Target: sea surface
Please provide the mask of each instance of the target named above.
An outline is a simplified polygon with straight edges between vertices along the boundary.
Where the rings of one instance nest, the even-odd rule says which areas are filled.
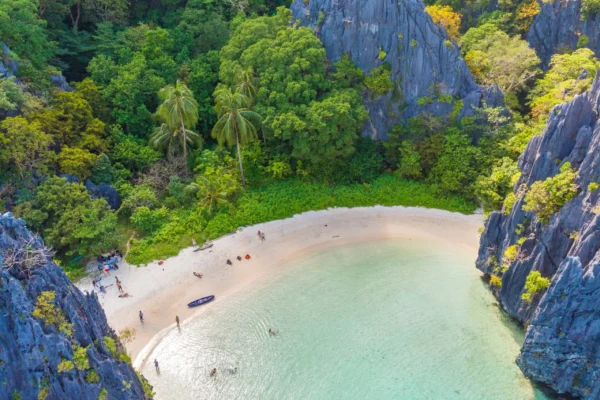
[[[306,400],[314,399],[501,400],[547,400],[522,374],[515,363],[524,334],[502,313],[474,267],[474,252],[443,243],[408,240],[379,241],[329,248],[278,268],[277,272],[242,290],[205,306],[204,312],[168,333],[154,350],[143,372],[155,389],[157,400],[225,399]],[[156,358],[160,364],[160,373],[156,372],[152,361]],[[269,328],[279,330],[275,337],[268,334]],[[208,376],[213,368],[218,369],[215,377]],[[227,371],[237,367],[237,374]]]

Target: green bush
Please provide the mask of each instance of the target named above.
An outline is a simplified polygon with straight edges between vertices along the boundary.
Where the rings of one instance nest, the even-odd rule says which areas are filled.
[[[100,382],[100,378],[96,371],[95,370],[91,370],[87,372],[85,376],[85,381],[88,383],[96,383]]]
[[[386,94],[393,90],[393,83],[391,80],[391,72],[389,68],[382,64],[382,65],[378,67],[371,70],[370,74],[366,77],[364,81],[365,85],[370,91],[374,96],[381,96]]]
[[[509,264],[513,262],[516,258],[518,254],[518,246],[517,244],[513,244],[506,249],[504,253],[503,261],[505,264]]]
[[[588,190],[589,192],[593,192],[597,190],[599,186],[599,183],[597,182],[591,182],[588,186]]]
[[[546,289],[550,286],[550,279],[541,276],[541,273],[538,271],[531,271],[527,277],[525,285],[525,293],[522,294],[522,300],[527,302],[531,302],[533,296],[542,291]]]
[[[106,400],[108,397],[108,393],[107,389],[103,388],[102,388],[98,396],[98,400]]]
[[[89,364],[89,360],[87,354],[87,347],[83,347],[75,345],[73,347],[74,356],[73,354],[73,361],[75,365],[78,370],[86,370],[90,367]]]
[[[555,176],[542,181],[538,181],[533,184],[525,196],[525,203],[522,210],[535,212],[537,217],[542,223],[546,223],[554,213],[558,211],[571,199],[577,194],[577,186],[575,183],[577,172],[572,169],[570,163],[566,162],[560,169],[560,173]]]
[[[583,0],[581,6],[581,20],[585,20],[586,19],[592,17],[600,11],[600,0]]]
[[[73,331],[73,324],[69,323],[66,319],[64,312],[57,307],[54,303],[56,293],[53,291],[45,291],[40,294],[36,300],[36,305],[32,315],[34,317],[42,320],[47,325],[53,325],[61,332],[65,333],[68,337],[72,337]]]
[[[502,278],[496,275],[491,275],[490,281],[490,285],[495,287],[500,288],[502,287]]]
[[[106,336],[103,338],[103,342],[106,348],[112,356],[116,358],[118,356],[116,343],[114,339],[110,337]]]
[[[61,373],[70,371],[74,369],[74,365],[72,361],[66,359],[62,359],[60,363],[59,363],[57,367],[59,373],[60,372]]]
[[[589,38],[587,35],[583,34],[579,37],[577,44],[577,48],[579,48],[586,47],[589,43]]]

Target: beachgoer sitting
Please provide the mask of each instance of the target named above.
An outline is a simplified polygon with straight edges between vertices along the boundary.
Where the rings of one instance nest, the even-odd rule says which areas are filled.
[[[230,261],[229,259],[225,262],[229,265],[232,265],[231,259]]]
[[[163,265],[164,264],[164,260],[159,260],[158,263],[158,265]]]
[[[106,294],[106,290],[104,286],[102,284],[100,287],[100,292],[104,294]]]
[[[120,298],[125,298],[129,297],[129,294],[127,293],[122,293],[117,296]]]
[[[242,258],[239,256],[237,256],[237,260],[240,261],[242,261]]]
[[[244,258],[247,260],[251,259],[250,255],[248,254],[246,254]]]
[[[199,273],[195,272],[193,272],[194,275],[199,278],[202,278],[203,275]]]
[[[216,368],[213,368],[210,374],[210,377],[212,377],[216,376],[217,370]]]

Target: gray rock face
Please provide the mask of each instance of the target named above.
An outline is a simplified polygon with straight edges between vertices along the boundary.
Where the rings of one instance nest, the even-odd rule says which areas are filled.
[[[42,240],[34,236],[25,226],[24,221],[15,218],[9,213],[0,216],[0,341],[0,395],[2,399],[20,398],[25,400],[36,399],[41,391],[46,391],[49,399],[82,399],[96,400],[102,390],[106,390],[109,399],[145,399],[143,386],[131,365],[114,357],[104,343],[104,338],[109,337],[115,340],[118,352],[124,350],[115,333],[108,325],[103,311],[95,294],[84,294],[71,283],[60,267],[44,257],[34,260],[30,252],[44,248]],[[56,327],[32,316],[37,298],[44,291],[55,291],[55,305],[64,315],[67,321],[73,325],[72,339]],[[58,373],[58,366],[62,360],[73,360],[73,344],[87,347],[88,371],[75,368]],[[14,256],[14,249],[30,249],[27,257]],[[100,377],[98,382],[84,378],[92,370]],[[30,260],[27,264],[15,260]],[[22,265],[27,265],[31,268],[27,271]]]
[[[473,106],[480,107],[485,103],[490,106],[503,106],[503,94],[496,88],[485,89],[476,84],[456,45],[450,41],[444,29],[433,23],[420,0],[401,0],[397,1],[379,0],[295,0],[291,7],[294,18],[302,25],[312,27],[323,42],[327,55],[332,63],[339,61],[343,55],[348,54],[353,62],[367,74],[385,62],[391,66],[391,79],[394,83],[396,90],[372,100],[369,93],[364,93],[365,104],[371,119],[365,124],[364,135],[383,140],[393,125],[408,118],[425,113],[440,117],[457,111],[460,117],[473,114]]]
[[[551,2],[544,2],[540,0],[539,3],[541,8],[540,12],[535,18],[527,35],[527,41],[536,51],[542,62],[542,67],[546,70],[553,54],[562,52],[561,48],[576,49],[580,35],[585,34],[589,39],[588,47],[594,51],[596,56],[600,56],[600,27],[598,23],[600,16],[596,15],[581,22],[581,0],[555,0]]]
[[[88,179],[85,183],[85,187],[92,198],[104,198],[107,202],[111,209],[116,210],[120,208],[121,204],[120,196],[115,188],[105,183],[101,183],[96,185]]]
[[[522,175],[514,190],[518,194],[535,182],[556,175],[564,161],[569,161],[578,174],[576,182],[579,188],[578,194],[542,225],[533,213],[522,211],[523,197],[518,200],[508,215],[498,212],[491,213],[481,238],[477,267],[487,274],[498,273],[493,270],[504,261],[504,251],[521,238],[525,238],[518,250],[518,254],[502,277],[502,288],[495,290],[495,295],[508,313],[527,325],[526,339],[517,362],[526,376],[546,384],[560,392],[587,399],[600,399],[600,190],[590,190],[589,183],[600,182],[600,78],[596,76],[592,89],[553,109],[543,134],[532,139],[518,162]],[[547,291],[535,295],[530,303],[521,300],[526,279],[531,271],[539,271],[541,275],[551,279],[551,286]]]

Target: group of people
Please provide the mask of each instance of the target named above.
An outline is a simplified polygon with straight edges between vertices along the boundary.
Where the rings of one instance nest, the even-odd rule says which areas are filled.
[[[244,257],[244,259],[249,260],[251,259],[251,256],[248,254],[247,253]],[[227,259],[226,264],[231,265],[233,265],[232,261],[229,259]],[[240,256],[238,256],[236,257],[238,261],[242,261],[242,257]]]
[[[122,253],[118,250],[114,251],[107,256],[100,254],[97,258],[97,267],[99,271],[103,271],[107,276],[110,275],[110,271],[119,269],[118,261],[123,258]]]
[[[266,240],[265,235],[265,233],[260,231],[260,229],[257,234],[258,238],[263,242]]]

